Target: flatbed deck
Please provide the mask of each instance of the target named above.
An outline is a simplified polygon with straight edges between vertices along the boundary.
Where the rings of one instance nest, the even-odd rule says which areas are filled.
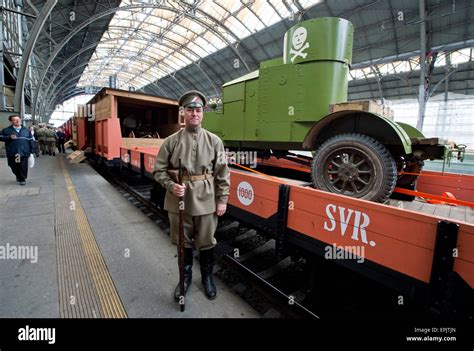
[[[416,198],[412,201],[394,199],[390,199],[385,205],[434,216],[443,219],[449,219],[457,221],[461,221],[474,224],[474,208],[459,205],[441,204],[432,204],[421,198]],[[284,183],[306,187],[311,185],[307,182],[289,178],[272,176],[272,178],[280,180]],[[246,173],[255,174],[250,171],[233,168],[231,171],[245,174]],[[430,172],[432,175],[434,172]]]
[[[390,200],[388,204],[381,204],[326,192],[312,188],[308,182],[259,174],[245,170],[232,168],[228,213],[237,220],[274,236],[278,253],[290,248],[324,259],[328,247],[333,246],[347,251],[351,247],[363,248],[364,263],[347,260],[335,260],[336,263],[393,288],[407,296],[425,301],[430,296],[442,296],[449,287],[448,279],[454,275],[461,286],[466,287],[471,295],[474,284],[474,212],[472,207],[425,203],[421,198],[413,201]],[[150,178],[158,150],[141,151],[121,148],[121,165]],[[426,186],[433,180],[434,189],[442,189],[442,179],[458,182],[456,178],[440,178],[431,173],[423,179]],[[463,189],[474,190],[474,178],[463,176]],[[465,201],[469,201],[469,191]]]
[[[416,198],[415,200],[411,201],[405,201],[401,200],[389,199],[389,203],[388,205],[402,208],[406,210],[413,211],[430,215],[437,217],[441,219],[450,219],[456,221],[461,221],[472,224],[474,223],[474,209],[466,206],[459,206],[461,205],[454,206],[447,204],[431,204],[421,199]]]

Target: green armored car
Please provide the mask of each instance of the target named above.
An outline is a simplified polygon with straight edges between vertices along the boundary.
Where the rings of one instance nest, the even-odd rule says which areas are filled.
[[[259,69],[223,85],[222,110],[207,112],[202,126],[220,136],[229,150],[256,150],[262,155],[289,156],[288,150],[301,150],[312,151],[312,178],[314,187],[327,191],[373,201],[384,202],[391,194],[396,186],[413,189],[417,178],[413,173],[419,173],[425,159],[443,158],[446,149],[437,138],[425,139],[421,132],[406,124],[393,122],[393,118],[381,107],[370,101],[347,102],[348,78],[352,56],[353,26],[348,20],[337,18],[316,18],[299,23],[288,30],[284,38],[284,50],[282,58],[261,62]]]

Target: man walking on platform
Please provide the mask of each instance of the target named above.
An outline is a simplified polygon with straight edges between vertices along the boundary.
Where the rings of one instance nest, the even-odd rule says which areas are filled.
[[[35,152],[35,142],[30,131],[21,125],[21,118],[17,115],[12,115],[8,117],[12,126],[3,129],[0,135],[0,141],[5,142],[6,152],[9,166],[16,177],[17,182],[21,185],[25,185],[28,173],[28,159],[30,155]]]
[[[65,153],[65,149],[64,145],[66,140],[66,136],[61,127],[59,127],[56,133],[57,138],[57,142],[58,152],[61,153]]]

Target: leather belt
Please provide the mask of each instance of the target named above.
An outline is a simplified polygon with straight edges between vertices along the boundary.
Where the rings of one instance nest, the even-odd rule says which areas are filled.
[[[208,173],[209,174],[197,175],[190,175],[192,176],[184,175],[182,176],[182,180],[185,181],[192,181],[205,180],[213,177],[213,175]]]
[[[182,180],[185,181],[193,181],[204,180],[209,179],[213,177],[212,173],[205,173],[207,174],[197,175],[182,175]],[[178,183],[178,170],[172,169],[170,169],[166,171],[170,176],[174,182]]]

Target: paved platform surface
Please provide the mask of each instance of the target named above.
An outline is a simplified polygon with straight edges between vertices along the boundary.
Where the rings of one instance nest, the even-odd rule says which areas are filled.
[[[37,159],[35,168],[31,169],[26,186],[19,186],[7,165],[5,157],[0,160],[0,318],[73,318],[78,317],[183,318],[258,318],[260,314],[216,279],[218,298],[213,301],[206,300],[202,289],[198,262],[195,260],[193,283],[187,295],[185,312],[181,313],[178,306],[172,299],[173,290],[177,282],[178,272],[175,247],[170,244],[169,239],[151,220],[122,196],[87,164],[70,165],[64,156],[42,156]]]

